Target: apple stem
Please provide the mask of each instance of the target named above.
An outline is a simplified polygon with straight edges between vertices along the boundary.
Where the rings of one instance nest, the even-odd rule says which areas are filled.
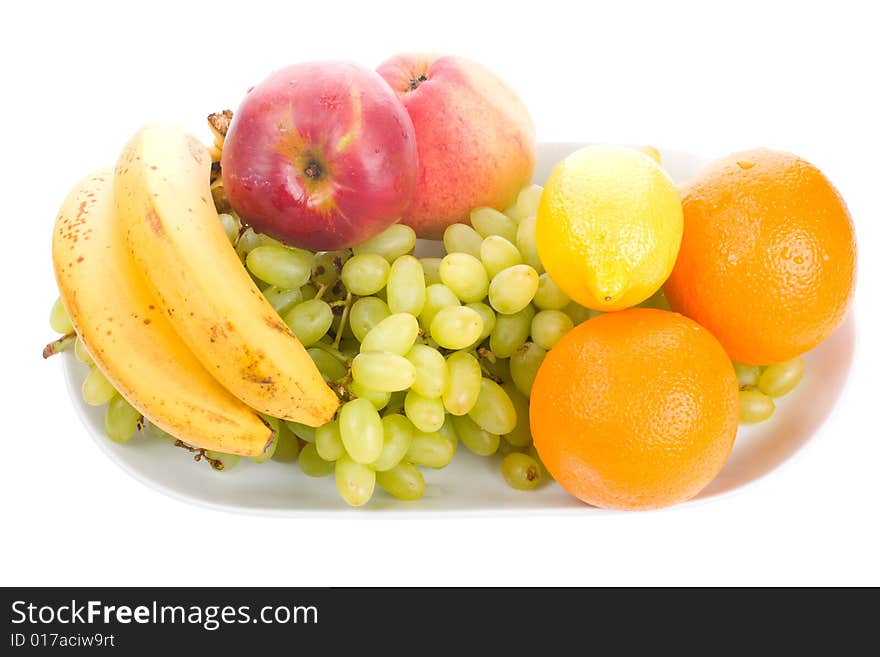
[[[422,82],[427,81],[427,78],[423,73],[416,78],[411,79],[407,87],[407,91],[409,92],[413,91],[418,88]]]
[[[349,291],[346,296],[342,314],[340,319],[340,323],[335,336],[333,344],[334,349],[338,349],[348,318],[352,297],[352,295]]]

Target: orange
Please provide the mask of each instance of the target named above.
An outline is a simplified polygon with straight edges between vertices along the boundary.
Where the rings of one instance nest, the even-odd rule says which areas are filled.
[[[732,449],[738,425],[738,384],[732,365],[720,344],[707,330],[678,313],[654,309],[636,308],[598,316],[574,328],[548,353],[535,379],[530,400],[530,423],[536,449],[549,472],[565,490],[588,504],[611,509],[640,510],[664,507],[692,498],[717,475]]]
[[[752,365],[767,365],[791,359],[817,346],[841,324],[853,297],[855,277],[856,246],[852,219],[840,194],[816,167],[790,153],[761,149],[737,153],[712,163],[682,188],[684,219],[683,238],[676,264],[664,289],[671,306],[709,329],[721,342],[733,360]]]

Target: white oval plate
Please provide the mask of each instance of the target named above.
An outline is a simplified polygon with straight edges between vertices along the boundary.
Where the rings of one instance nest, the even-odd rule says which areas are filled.
[[[215,472],[204,462],[196,463],[189,454],[165,441],[139,435],[123,446],[106,439],[103,426],[103,408],[88,407],[81,399],[80,386],[88,369],[67,352],[64,356],[65,374],[72,400],[91,435],[107,456],[140,482],[170,496],[199,505],[231,511],[292,517],[327,512],[369,513],[378,511],[410,514],[421,512],[497,514],[503,512],[531,513],[542,512],[595,514],[601,511],[578,502],[553,483],[537,491],[523,492],[510,489],[501,478],[498,458],[477,457],[461,446],[452,464],[443,470],[425,470],[426,488],[424,497],[416,502],[400,502],[378,489],[368,506],[352,510],[338,497],[333,476],[317,480],[303,475],[296,464],[267,463],[258,465],[242,458],[230,471]],[[803,381],[793,393],[777,401],[777,410],[772,420],[752,427],[741,427],[732,454],[718,477],[689,504],[726,495],[760,478],[785,463],[819,432],[844,388],[853,357],[856,325],[851,314],[840,329],[827,341],[806,356],[807,368]],[[690,177],[706,162],[705,158],[672,150],[662,150],[664,167],[678,183]],[[542,184],[558,161],[581,146],[577,144],[539,144],[535,181]]]

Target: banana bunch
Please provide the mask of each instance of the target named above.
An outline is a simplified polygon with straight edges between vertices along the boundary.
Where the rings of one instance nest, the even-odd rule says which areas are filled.
[[[170,125],[149,125],[138,132],[125,147],[114,170],[104,169],[85,178],[69,193],[56,220],[53,235],[53,262],[61,298],[75,329],[98,368],[131,405],[161,429],[192,446],[225,453],[261,456],[273,442],[273,431],[258,413],[318,427],[331,420],[339,399],[324,382],[306,351],[257,288],[230,245],[211,199],[209,151],[195,138]]]

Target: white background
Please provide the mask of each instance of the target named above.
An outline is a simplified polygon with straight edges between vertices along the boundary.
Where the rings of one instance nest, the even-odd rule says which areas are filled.
[[[6,227],[2,262],[4,386],[0,486],[0,584],[182,585],[547,584],[880,584],[878,528],[880,457],[878,422],[878,253],[880,117],[876,23],[857,3],[593,3],[363,2],[240,2],[230,3],[56,3],[15,3],[4,10],[0,55],[2,105],[0,109],[0,182]],[[113,162],[121,145],[142,122],[169,118],[201,130],[205,113],[236,104],[247,88],[281,65],[318,58],[347,58],[371,66],[403,50],[430,50],[467,55],[489,65],[518,90],[532,111],[540,140],[648,143],[713,155],[761,145],[792,150],[822,167],[847,199],[856,223],[861,255],[856,309],[859,338],[852,382],[829,424],[794,462],[731,498],[692,507],[644,514],[399,520],[352,514],[330,519],[290,520],[234,515],[197,508],[167,498],[134,481],[104,457],[77,420],[63,384],[60,363],[40,360],[40,347],[51,337],[46,315],[56,295],[50,256],[51,227],[58,206],[71,185],[87,172]]]

